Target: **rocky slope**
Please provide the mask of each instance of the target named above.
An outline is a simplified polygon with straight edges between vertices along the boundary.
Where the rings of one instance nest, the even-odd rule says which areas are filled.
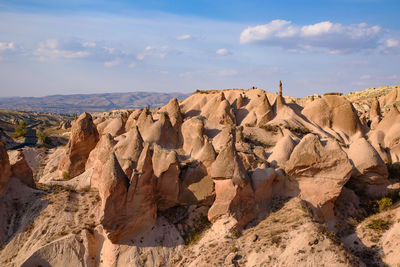
[[[347,95],[329,94],[301,99],[284,97],[281,89],[277,95],[259,89],[245,90],[200,91],[181,101],[174,99],[161,108],[128,110],[115,113],[83,113],[71,123],[71,132],[68,144],[48,151],[46,156],[32,148],[7,152],[0,144],[0,266],[11,266],[292,266],[397,266],[400,262],[397,254],[399,230],[400,169],[399,165],[400,115],[397,105],[400,86],[388,90],[378,89]]]

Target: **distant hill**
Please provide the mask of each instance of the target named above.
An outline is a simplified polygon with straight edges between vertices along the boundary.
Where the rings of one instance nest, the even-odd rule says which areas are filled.
[[[187,97],[187,94],[177,93],[136,92],[131,92],[127,93],[115,93],[93,94],[54,95],[39,97],[14,97],[0,98],[0,109],[9,110],[37,111],[59,113],[80,113],[85,111],[90,112],[100,112],[115,109],[131,109],[142,108],[150,105],[152,108],[162,106],[168,103],[171,98],[183,99]]]

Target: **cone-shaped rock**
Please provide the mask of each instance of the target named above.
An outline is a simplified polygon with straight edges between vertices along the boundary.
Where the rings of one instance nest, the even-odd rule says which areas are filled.
[[[67,150],[65,156],[60,160],[59,169],[61,174],[64,172],[68,172],[70,177],[72,178],[81,174],[85,171],[85,165],[89,154],[96,145],[99,139],[99,135],[95,125],[94,124],[91,115],[87,113],[83,113],[73,124],[71,131],[70,139],[67,145]]]
[[[103,167],[101,178],[101,182],[99,184],[99,192],[102,202],[102,210],[101,223],[109,239],[114,243],[126,238],[127,238],[124,230],[127,222],[129,223],[126,212],[126,201],[129,182],[128,178],[122,170],[114,153],[112,153]]]
[[[355,168],[355,172],[353,175],[353,180],[360,182],[365,182],[369,184],[383,184],[387,182],[388,175],[388,171],[386,166],[376,150],[373,147],[365,138],[360,138],[351,144],[348,152],[348,156],[352,161]]]
[[[172,98],[167,105],[160,110],[165,111],[166,111],[173,127],[177,130],[179,129],[183,122],[183,118],[179,105],[178,101],[176,98]]]
[[[218,155],[215,161],[211,166],[211,178],[218,180],[228,179],[232,180],[233,185],[238,185],[244,187],[248,182],[248,177],[246,172],[241,161],[236,152],[233,139],[229,141],[226,145],[221,151]]]
[[[164,149],[157,145],[154,145],[154,150],[152,158],[152,162],[154,174],[157,179],[156,192],[157,205],[159,210],[164,210],[175,206],[178,202],[180,184],[179,183],[179,177],[180,173],[179,164],[177,157],[177,153],[174,151],[169,151]]]

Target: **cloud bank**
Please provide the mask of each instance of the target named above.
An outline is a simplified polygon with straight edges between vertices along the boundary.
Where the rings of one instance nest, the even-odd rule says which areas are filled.
[[[365,23],[346,25],[325,21],[314,24],[301,26],[293,24],[291,21],[281,20],[274,20],[266,24],[249,27],[241,32],[240,41],[243,44],[256,44],[266,46],[272,46],[281,48],[293,52],[309,52],[321,49],[327,50],[332,54],[354,53],[355,52],[375,49],[379,47],[384,31],[378,26],[370,26]]]

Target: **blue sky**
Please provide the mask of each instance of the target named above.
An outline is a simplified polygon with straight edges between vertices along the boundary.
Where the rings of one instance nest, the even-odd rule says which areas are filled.
[[[284,82],[285,94],[299,96],[335,91],[346,92],[384,85],[400,84],[400,21],[398,17],[400,2],[392,0],[350,0],[278,1],[198,0],[98,1],[0,1],[0,96],[38,96],[58,94],[141,91],[178,92],[188,93],[198,89],[247,88],[254,86],[276,92],[279,79]]]

